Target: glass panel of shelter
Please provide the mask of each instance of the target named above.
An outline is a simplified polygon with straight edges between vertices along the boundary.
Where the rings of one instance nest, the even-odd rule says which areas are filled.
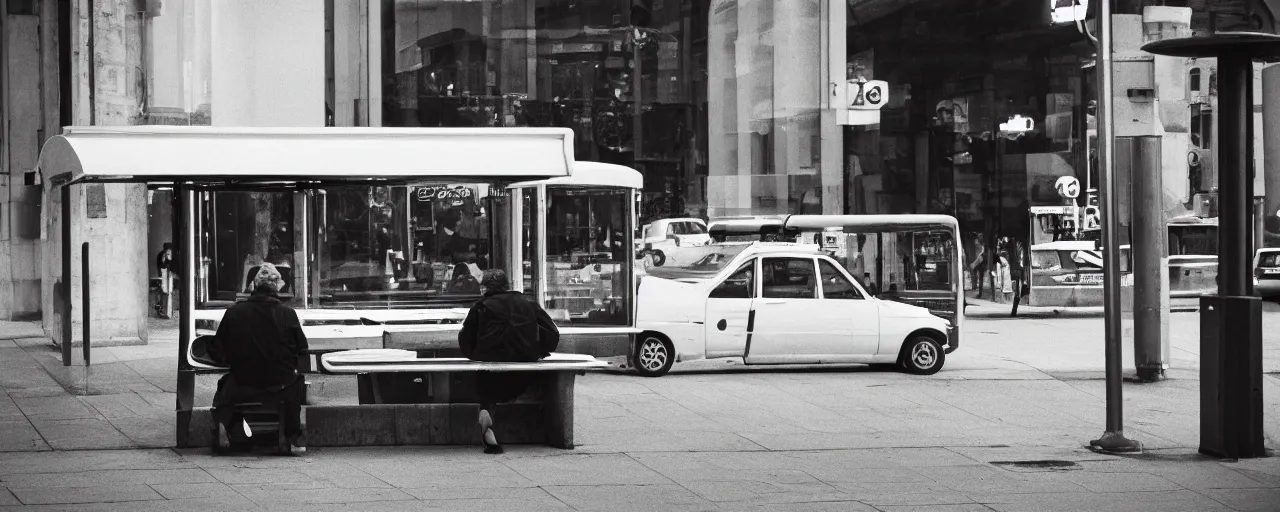
[[[254,275],[265,261],[276,265],[287,282],[280,296],[293,306],[338,309],[410,309],[467,307],[480,297],[479,282],[483,269],[506,268],[516,288],[535,298],[543,298],[547,309],[559,323],[569,325],[623,326],[630,322],[633,236],[628,233],[628,216],[634,215],[634,194],[628,189],[532,186],[519,189],[519,231],[511,232],[513,199],[504,191],[484,184],[414,184],[410,185],[339,185],[287,191],[210,191],[200,194],[200,258],[206,265],[199,282],[202,291],[198,308],[226,307],[249,296]],[[546,233],[548,253],[541,252],[540,233]],[[513,256],[519,256],[519,269],[514,268]],[[548,269],[546,280],[540,278],[541,269]],[[512,244],[519,244],[519,253],[513,253]]]
[[[303,191],[209,191],[201,195],[201,257],[209,269],[201,274],[201,307],[224,307],[249,295],[253,276],[264,261],[277,265],[286,281],[281,297],[296,307],[349,308],[422,308],[467,306],[479,297],[479,280],[482,269],[507,264],[504,242],[493,243],[496,220],[488,213],[495,207],[504,208],[505,196],[491,194],[488,185],[419,184],[398,186],[358,185],[327,186]],[[294,275],[295,260],[305,254],[310,261],[310,276]],[[305,279],[310,279],[309,297],[297,296]]]

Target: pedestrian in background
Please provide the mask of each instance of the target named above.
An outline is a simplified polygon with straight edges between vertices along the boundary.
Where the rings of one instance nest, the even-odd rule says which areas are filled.
[[[1001,294],[1002,302],[1007,303],[1011,300],[1013,292],[1013,286],[1011,280],[1011,271],[1008,252],[1001,252],[995,264],[996,268],[993,271],[993,280],[994,286]]]

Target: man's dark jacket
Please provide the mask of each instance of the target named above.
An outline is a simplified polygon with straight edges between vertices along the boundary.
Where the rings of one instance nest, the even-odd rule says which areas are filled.
[[[309,347],[296,311],[283,304],[274,293],[255,291],[247,300],[233,305],[224,314],[216,334],[219,358],[229,364],[231,373],[240,385],[265,388],[290,384],[297,378],[297,366],[300,355]]]
[[[558,347],[559,331],[550,317],[542,308],[519,292],[508,291],[488,294],[470,309],[459,335],[459,345],[464,356],[474,361],[503,362],[532,362],[546,357]]]

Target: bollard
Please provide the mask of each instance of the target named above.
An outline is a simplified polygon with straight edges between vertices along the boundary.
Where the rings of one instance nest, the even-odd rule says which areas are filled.
[[[90,341],[91,323],[90,292],[90,280],[89,243],[85,241],[82,245],[82,306],[83,340],[82,347],[84,362],[84,366],[89,366],[91,357],[91,345]]]
[[[1166,342],[1168,330],[1168,311],[1165,305],[1167,293],[1167,245],[1161,174],[1161,138],[1157,136],[1135,137],[1132,172],[1132,249],[1133,265],[1134,359],[1139,380],[1146,382],[1161,380],[1167,365],[1162,348]]]
[[[60,191],[61,201],[61,217],[60,221],[61,241],[61,267],[62,281],[61,308],[62,362],[63,366],[70,366],[72,354],[72,335],[73,329],[71,316],[73,312],[72,308],[71,287],[72,252],[71,245],[72,240],[71,219],[71,194],[70,185],[63,184]]]

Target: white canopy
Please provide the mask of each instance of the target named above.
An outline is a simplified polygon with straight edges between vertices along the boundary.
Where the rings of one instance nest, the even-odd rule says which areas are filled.
[[[563,128],[252,128],[135,126],[127,127],[69,127],[45,143],[38,163],[43,180],[150,182],[194,181],[199,182],[321,182],[366,180],[452,179],[469,181],[546,179],[569,176],[574,159],[572,130]]]
[[[543,181],[530,181],[513,184],[510,188],[518,188],[536,185],[569,186],[599,186],[638,189],[643,189],[643,175],[634,169],[629,167],[614,164],[586,161],[577,161],[572,164],[570,175]]]

